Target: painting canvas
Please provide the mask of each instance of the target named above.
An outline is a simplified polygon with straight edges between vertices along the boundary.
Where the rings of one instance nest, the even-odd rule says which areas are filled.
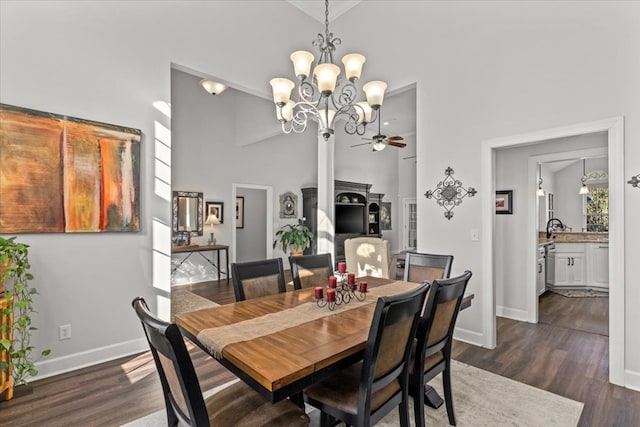
[[[58,115],[4,104],[0,105],[0,234],[15,233],[140,231],[140,152],[141,134],[140,130]]]

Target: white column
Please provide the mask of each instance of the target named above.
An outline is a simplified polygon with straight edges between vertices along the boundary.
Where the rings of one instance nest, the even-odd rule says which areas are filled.
[[[318,133],[318,178],[317,231],[318,235],[317,248],[318,253],[330,253],[335,262],[334,243],[334,237],[335,231],[334,227],[335,209],[334,184],[334,164],[335,142],[335,137],[333,134],[327,141]]]

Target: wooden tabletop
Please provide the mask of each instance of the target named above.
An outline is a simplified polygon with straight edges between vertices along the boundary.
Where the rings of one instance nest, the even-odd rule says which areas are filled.
[[[171,246],[171,252],[174,253],[197,252],[201,251],[224,250],[230,247],[226,245],[183,245],[181,246]]]
[[[371,304],[330,315],[260,337],[227,345],[218,359],[222,364],[258,391],[266,398],[274,402],[299,392],[321,378],[360,358],[366,344],[375,306],[375,299],[371,297]],[[310,288],[235,303],[176,315],[174,319],[185,335],[202,348],[211,354],[197,338],[202,330],[232,324],[288,309],[313,300],[314,289]],[[359,280],[366,280],[371,287],[391,283],[395,280],[367,277]]]

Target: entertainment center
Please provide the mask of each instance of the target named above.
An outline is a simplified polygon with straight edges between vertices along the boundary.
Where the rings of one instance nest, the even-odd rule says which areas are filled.
[[[384,194],[378,193],[370,193],[371,184],[336,180],[334,184],[335,204],[335,227],[334,245],[335,263],[344,261],[344,241],[349,238],[361,236],[381,237],[380,214],[381,204]],[[303,199],[303,214],[306,223],[314,235],[312,245],[304,251],[304,254],[317,254],[317,188],[313,187],[301,188]]]

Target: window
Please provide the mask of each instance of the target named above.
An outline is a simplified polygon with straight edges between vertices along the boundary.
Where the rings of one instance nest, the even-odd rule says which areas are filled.
[[[590,188],[590,193],[585,196],[585,227],[587,232],[608,232],[608,188]]]

